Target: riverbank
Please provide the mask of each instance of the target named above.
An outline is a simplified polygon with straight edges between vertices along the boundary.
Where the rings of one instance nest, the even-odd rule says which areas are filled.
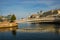
[[[0,28],[1,28],[11,27],[18,26],[14,21],[13,23],[7,22],[0,22]]]

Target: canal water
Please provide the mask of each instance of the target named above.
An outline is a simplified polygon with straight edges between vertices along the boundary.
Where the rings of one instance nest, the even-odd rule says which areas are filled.
[[[0,40],[60,40],[60,24],[46,24],[44,23],[40,24],[36,24],[24,23],[19,23],[17,27],[9,28],[0,28]]]

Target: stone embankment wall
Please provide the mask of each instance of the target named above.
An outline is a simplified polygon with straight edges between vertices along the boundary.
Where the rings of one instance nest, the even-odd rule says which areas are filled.
[[[11,27],[16,26],[18,25],[14,22],[12,23],[6,22],[0,22],[0,28],[3,27]]]

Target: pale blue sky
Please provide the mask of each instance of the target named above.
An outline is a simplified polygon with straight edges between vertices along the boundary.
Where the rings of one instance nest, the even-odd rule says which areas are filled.
[[[57,8],[60,8],[60,0],[0,0],[0,16],[2,12],[2,15],[14,14],[18,17],[16,18],[20,18],[24,17],[24,18],[32,14],[36,13],[41,10],[45,11]]]

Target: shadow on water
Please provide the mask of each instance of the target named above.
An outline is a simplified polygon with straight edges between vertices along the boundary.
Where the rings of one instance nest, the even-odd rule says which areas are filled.
[[[16,35],[16,30],[18,29],[14,28],[12,29],[12,33],[15,37]]]
[[[32,23],[31,22],[30,27],[44,27],[53,26],[55,24],[51,23]]]
[[[33,33],[31,32],[31,33],[27,33],[26,31],[25,33],[22,33],[22,35],[25,38],[26,37],[26,39],[30,38],[34,40],[34,39],[37,40],[37,39],[40,39],[41,40],[41,39],[44,39],[44,40],[46,39],[46,40],[55,40],[56,39],[56,40],[59,40],[60,38],[59,30],[60,30],[60,24],[57,23],[41,23],[41,24],[40,23],[39,24],[29,24],[29,25],[27,24],[28,25],[27,27],[29,27],[29,28],[35,28],[34,30],[31,29],[33,31]],[[34,34],[34,30],[36,31]],[[21,26],[24,27],[24,25]],[[42,29],[39,29],[39,28],[42,28]],[[19,37],[22,36],[19,34],[20,36]],[[38,32],[36,30],[38,30]],[[38,28],[38,29],[35,29]],[[40,31],[42,31],[40,32]],[[26,27],[26,26],[25,27]],[[39,30],[38,29],[39,29]],[[25,31],[25,30],[24,31]],[[27,31],[27,30],[26,30]],[[47,31],[46,31],[47,30]],[[33,37],[33,38],[32,37]]]
[[[20,28],[16,27],[10,28],[5,28],[1,30],[0,31],[2,31],[9,30],[9,31],[5,33],[4,31],[2,35],[0,35],[0,39],[3,39],[4,36],[4,39],[9,40],[17,40],[15,39],[22,40],[30,40],[28,39],[35,40],[59,40],[60,36],[59,32],[60,26],[59,24],[48,24],[44,23],[42,24],[28,24],[30,25],[27,24],[22,25],[18,24],[21,25],[18,27],[22,26],[20,27],[24,27],[26,25],[28,27],[29,25],[32,29],[32,26],[34,29],[36,27],[37,28],[41,27],[39,28],[44,28],[42,29],[43,32],[41,33],[37,32],[30,32],[32,33],[26,32],[20,32],[21,29]],[[55,29],[54,32],[45,32],[43,30],[47,30],[48,28],[50,30],[51,29]],[[36,29],[35,31],[38,30],[39,31],[41,30]],[[19,31],[16,29],[20,29]],[[34,30],[32,30],[32,31],[33,31]],[[4,34],[4,35],[3,36],[3,34]],[[45,28],[46,28],[46,29],[45,29]]]
[[[59,35],[60,31],[60,23],[42,23],[34,24],[36,23],[32,24],[31,23],[31,27],[33,24],[34,28],[35,26],[38,27],[38,25],[41,29],[41,27],[44,28],[44,27],[47,28],[47,27],[50,28],[52,26],[54,30],[55,34]]]
[[[60,24],[54,24],[55,26],[54,25],[55,32],[58,36],[60,32],[59,33],[60,25]]]
[[[10,32],[11,30],[12,34],[12,35],[16,36],[16,29],[17,31],[18,27],[12,27],[10,28],[0,28],[0,32]]]

